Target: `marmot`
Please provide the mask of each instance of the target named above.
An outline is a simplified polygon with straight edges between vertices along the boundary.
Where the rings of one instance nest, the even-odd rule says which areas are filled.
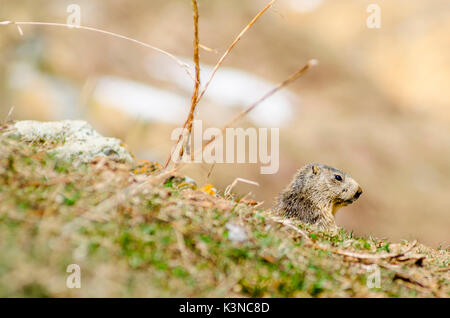
[[[275,211],[282,216],[287,217],[294,217],[305,223],[316,225],[321,229],[335,231],[337,228],[334,218],[337,209],[352,203],[362,194],[362,189],[355,180],[345,173],[332,167],[320,164],[308,164],[299,169],[291,182],[284,191],[279,194],[275,207]]]

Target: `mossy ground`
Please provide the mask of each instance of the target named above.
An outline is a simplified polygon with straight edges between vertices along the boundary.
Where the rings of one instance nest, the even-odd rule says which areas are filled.
[[[366,283],[371,271],[364,261],[315,248],[293,230],[273,221],[270,216],[270,211],[258,210],[238,200],[206,194],[181,178],[163,178],[152,171],[158,168],[149,164],[134,166],[100,158],[91,163],[74,167],[45,153],[39,143],[30,144],[0,135],[0,297],[80,297],[233,297],[417,297],[450,296],[449,275],[449,250],[431,249],[419,244],[413,251],[426,257],[419,262],[406,259],[388,263],[395,270],[380,266],[380,288],[369,288]],[[367,253],[385,253],[407,246],[408,242],[396,244],[373,238],[358,238],[343,230],[334,235],[316,232],[309,228],[303,228],[314,242],[323,246]],[[81,289],[66,288],[68,264],[78,264],[81,269]],[[232,242],[226,223],[231,223],[245,229],[248,239],[243,243]],[[407,274],[398,275],[398,269]],[[421,276],[417,280],[407,278]]]

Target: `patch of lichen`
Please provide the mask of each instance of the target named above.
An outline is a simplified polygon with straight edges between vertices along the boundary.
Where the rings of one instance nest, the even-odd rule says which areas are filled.
[[[149,163],[135,165],[118,163],[104,158],[98,158],[89,164],[73,166],[41,151],[38,144],[29,145],[0,135],[0,297],[118,296],[166,296],[210,297],[214,296],[291,297],[393,297],[436,296],[429,289],[398,278],[392,270],[381,268],[381,287],[372,289],[367,287],[368,272],[365,264],[331,252],[314,248],[295,232],[271,220],[269,211],[258,210],[236,199],[224,198],[197,190],[196,185],[179,176],[158,178],[160,167]],[[389,252],[395,247],[394,243],[373,238],[359,238],[342,230],[335,234],[317,232],[306,226],[302,227],[314,242],[330,247],[377,254]],[[449,293],[448,265],[450,252],[419,246],[427,259],[421,264],[398,264],[412,273],[419,269],[434,277],[437,289],[445,295]],[[82,289],[69,289],[65,287],[67,265],[76,263],[82,269]],[[247,240],[241,243],[233,242],[227,227],[228,222],[238,226],[247,233]],[[97,212],[103,218],[96,219]]]

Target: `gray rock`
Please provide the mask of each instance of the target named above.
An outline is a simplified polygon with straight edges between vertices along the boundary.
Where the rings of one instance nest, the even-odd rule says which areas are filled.
[[[100,156],[109,157],[119,161],[132,162],[133,159],[130,153],[122,145],[120,139],[104,137],[94,130],[87,122],[80,120],[65,120],[61,121],[48,122],[30,121],[20,121],[11,126],[4,134],[17,136],[22,140],[30,142],[38,141],[42,140],[50,144],[54,142],[59,144],[47,152],[55,154],[58,158],[66,160],[72,160],[77,163],[82,163],[91,161],[95,157]]]

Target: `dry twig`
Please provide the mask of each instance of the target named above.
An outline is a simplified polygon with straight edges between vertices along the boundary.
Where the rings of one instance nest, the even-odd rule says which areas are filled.
[[[313,243],[313,242],[306,232],[302,230],[293,224],[289,219],[285,219],[271,216],[273,217],[269,217],[274,221],[292,229],[298,233],[310,244],[315,248],[334,253],[340,255],[354,258],[358,259],[371,260],[387,259],[396,258],[403,256],[410,252],[417,244],[417,241],[415,241],[405,250],[400,252],[379,254],[359,253],[343,250],[341,249],[331,248]]]
[[[199,94],[197,102],[202,98],[214,76],[218,69],[234,47],[239,41],[242,37],[253,25],[260,17],[260,16],[272,6],[276,0],[271,0],[250,22],[238,35],[225,52],[219,60],[215,66],[209,78],[200,94]]]
[[[171,151],[167,160],[164,166],[165,169],[170,162],[174,151],[176,151],[177,146],[183,138],[183,145],[180,150],[179,156],[181,157],[183,155],[184,149],[187,146],[192,128],[192,123],[196,106],[198,102],[198,95],[200,83],[199,49],[198,21],[199,16],[198,13],[198,5],[196,0],[192,0],[193,12],[194,38],[194,51],[193,58],[195,65],[195,77],[194,88],[193,93],[191,99],[191,105],[189,113],[184,125],[183,128],[187,128],[179,137],[175,145],[175,148]]]
[[[199,74],[196,78],[195,83],[194,92],[192,97],[196,96],[196,99],[191,101],[191,109],[183,128],[187,128],[187,131],[183,131],[180,135],[169,155],[169,156],[163,168],[167,168],[172,158],[174,150],[176,151],[181,140],[184,139],[183,144],[186,144],[189,140],[190,133],[192,126],[193,114],[196,106],[204,94],[218,69],[234,47],[241,38],[247,32],[266,10],[270,8],[276,0],[271,0],[250,22],[239,34],[224,53],[215,66],[211,74],[202,91],[198,95],[199,83],[200,85]],[[196,0],[192,0],[194,16],[194,59],[196,70],[196,74],[199,69],[198,48],[200,46],[198,40],[198,8]],[[180,148],[180,158],[183,154],[183,147]]]
[[[333,249],[329,251],[333,252],[333,253],[345,256],[359,259],[363,259],[367,260],[368,259],[373,260],[384,259],[393,258],[397,258],[402,256],[408,253],[416,246],[417,242],[418,241],[414,241],[411,245],[410,247],[405,250],[400,252],[390,253],[377,254],[361,253],[357,253],[340,249]],[[321,246],[319,246],[320,248],[325,250],[329,250],[328,248]]]
[[[294,73],[288,78],[275,87],[264,95],[258,100],[252,104],[245,110],[240,113],[235,117],[227,124],[222,128],[219,138],[222,138],[227,128],[229,128],[234,125],[237,121],[241,119],[266,99],[274,94],[284,87],[288,85],[297,79],[309,69],[313,66],[317,65],[317,60],[313,59],[306,63],[303,67]],[[218,137],[214,136],[209,140],[202,145],[204,146],[194,151],[196,152],[191,155],[195,156],[199,152],[203,152],[205,148]],[[179,169],[184,164],[181,164],[173,169]],[[166,163],[166,168],[171,157]]]
[[[288,85],[297,79],[309,69],[313,66],[317,65],[317,60],[313,59],[306,63],[303,67],[294,73],[285,80],[272,89],[252,104],[246,109],[240,113],[235,117],[227,124],[222,128],[222,132],[221,137],[227,129],[231,127],[265,100],[277,92],[284,87]],[[201,150],[202,151],[212,142],[217,138],[214,135],[211,139],[204,144]]]
[[[259,183],[246,179],[237,177],[228,187],[227,185],[226,189],[224,193],[225,198],[226,197],[230,195],[231,191],[236,185],[239,182],[241,182],[257,186],[259,186]]]
[[[184,69],[191,79],[195,79],[194,78],[189,69],[189,66],[185,63],[172,54],[166,51],[154,46],[132,38],[122,35],[108,31],[92,27],[84,26],[74,26],[67,24],[61,23],[39,22],[24,22],[6,21],[2,21],[0,24],[4,26],[11,25],[16,25],[21,35],[23,35],[23,30],[19,27],[22,25],[50,26],[61,27],[69,27],[74,29],[78,29],[91,31],[104,34],[136,43],[147,48],[154,50],[167,56],[173,60]]]
[[[16,107],[12,106],[9,110],[3,122],[3,124],[5,124],[10,121],[12,115],[14,111],[14,108]]]
[[[429,290],[437,297],[446,297],[436,286],[436,284],[423,277],[415,272],[409,273],[386,261],[382,262],[382,260],[396,259],[405,255],[412,251],[417,244],[416,240],[406,249],[400,252],[379,254],[357,253],[340,249],[331,248],[321,245],[315,244],[311,239],[306,232],[302,230],[290,222],[290,220],[271,216],[270,219],[275,222],[279,223],[293,230],[304,238],[307,244],[315,248],[343,256],[349,257],[359,261],[364,260],[365,263],[374,264],[394,272],[395,275],[394,279],[399,279]]]

